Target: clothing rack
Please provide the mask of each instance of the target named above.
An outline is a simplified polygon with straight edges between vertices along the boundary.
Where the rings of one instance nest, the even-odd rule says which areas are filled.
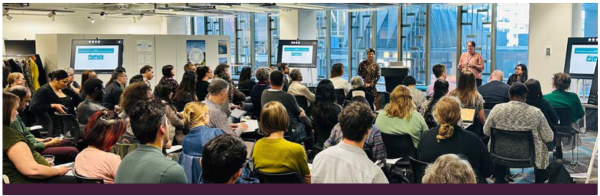
[[[10,55],[3,55],[3,58],[18,57],[30,57],[35,55],[37,54],[12,54]]]

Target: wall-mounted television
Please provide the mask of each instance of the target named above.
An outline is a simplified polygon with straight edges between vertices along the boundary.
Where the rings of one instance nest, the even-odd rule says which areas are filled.
[[[71,63],[71,68],[73,68],[77,74],[87,70],[93,70],[98,73],[110,73],[118,67],[122,67],[123,59],[123,39],[76,39],[72,40]]]
[[[317,48],[317,40],[279,40],[278,51],[278,63],[287,63],[289,67],[314,68],[316,68]]]

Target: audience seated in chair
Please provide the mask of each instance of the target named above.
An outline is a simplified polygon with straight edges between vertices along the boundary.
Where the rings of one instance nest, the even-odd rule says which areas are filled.
[[[175,162],[166,158],[161,151],[168,140],[168,119],[165,117],[164,106],[160,101],[141,101],[134,104],[132,109],[128,111],[131,126],[136,138],[140,141],[141,145],[136,149],[124,158],[119,166],[115,180],[115,183],[187,183],[186,177],[182,167]]]
[[[422,133],[429,129],[425,121],[419,112],[417,112],[411,97],[411,92],[408,87],[399,84],[393,91],[390,96],[390,102],[377,117],[375,123],[380,129],[382,133],[401,135],[403,134],[407,134],[411,136],[415,148],[417,147]]]
[[[436,126],[422,134],[418,149],[418,160],[426,162],[433,162],[444,154],[454,153],[463,155],[473,167],[473,170],[477,178],[477,183],[487,183],[485,179],[491,176],[494,171],[494,165],[486,146],[478,136],[473,133],[464,130],[457,124],[461,118],[461,109],[459,100],[454,97],[443,97],[436,105],[433,114],[440,124],[440,126]]]
[[[311,105],[315,102],[315,96],[306,86],[301,83],[303,79],[302,75],[299,69],[292,69],[289,75],[292,81],[287,92],[292,95],[295,96],[304,96],[309,101]]]
[[[278,63],[277,68],[277,70],[283,73],[284,74],[282,86],[282,90],[285,92],[288,92],[289,87],[291,84],[291,80],[289,74],[290,76],[290,70],[287,63]]]
[[[129,121],[129,112],[138,108],[133,107],[136,103],[141,102],[151,101],[153,99],[153,95],[151,90],[149,86],[144,83],[135,83],[126,87],[121,96],[120,101],[120,105],[122,112],[120,112],[119,117],[125,120],[127,125],[127,129],[119,142],[120,143],[136,144],[140,142],[135,138],[135,135],[131,128],[131,124]]]
[[[235,85],[231,77],[231,73],[230,66],[225,64],[220,64],[215,68],[214,73],[215,77],[218,78],[222,79],[228,82],[230,87],[231,87],[228,92],[228,96],[226,102],[223,102],[221,106],[227,114],[229,117],[231,113],[230,108],[230,103],[234,104],[236,108],[244,108],[245,102],[245,95],[235,87]]]
[[[247,151],[246,146],[240,138],[230,134],[222,134],[207,142],[203,149],[204,155],[201,160],[202,174],[201,183],[222,183],[233,184],[241,177],[243,168],[245,168],[248,162],[247,159]]]
[[[172,101],[172,96],[173,94],[170,87],[170,84],[160,84],[155,87],[154,93],[154,98],[161,101],[165,106],[165,112],[170,124],[169,129],[170,134],[169,141],[165,148],[169,149],[174,143],[181,144],[183,138],[186,133],[187,135],[186,127],[184,122],[181,116],[177,113],[177,109]]]
[[[258,81],[258,82],[252,89],[250,94],[253,105],[253,115],[258,118],[261,112],[261,98],[263,91],[270,88],[269,81],[269,76],[271,71],[269,68],[263,67],[257,69],[255,74]]]
[[[103,95],[102,103],[107,109],[111,110],[115,110],[115,106],[120,104],[120,99],[123,92],[127,83],[127,76],[125,72],[122,72],[114,71],[111,79],[107,84],[104,96]]]
[[[376,161],[379,160],[385,162],[387,156],[386,151],[379,128],[375,124],[369,129],[369,134],[365,140],[363,147],[364,150],[372,153],[372,160]],[[343,133],[340,125],[338,122],[333,128],[329,136],[323,145],[323,150],[336,145],[341,142],[343,138]],[[352,102],[362,103],[368,106],[368,102],[362,97],[354,97]]]
[[[63,166],[54,168],[38,153],[34,150],[34,144],[24,137],[23,134],[10,127],[18,114],[17,110],[19,106],[19,97],[11,93],[3,92],[3,126],[2,130],[3,134],[3,151],[4,155],[3,162],[3,174],[8,176],[10,183],[40,183],[44,182],[51,183],[68,182],[75,183],[75,178],[70,179],[66,176],[63,176],[71,169]]]
[[[70,67],[65,70],[66,72],[67,70],[68,77],[69,75],[67,84],[65,88],[70,90],[74,92],[75,94],[79,95],[81,91],[81,87],[74,79],[74,70]]]
[[[101,104],[104,94],[104,88],[103,84],[101,80],[96,78],[92,78],[87,80],[83,85],[83,91],[86,95],[85,100],[78,105],[76,111],[77,115],[77,119],[80,124],[87,125],[88,121],[92,115],[99,111],[108,110]]]
[[[484,126],[484,135],[491,135],[491,127],[498,129],[510,131],[532,131],[535,145],[535,169],[536,183],[543,183],[547,177],[545,169],[549,163],[548,150],[545,144],[553,140],[553,133],[549,126],[543,113],[537,108],[527,105],[526,101],[528,90],[524,83],[516,82],[510,88],[509,93],[511,102],[497,105],[491,110],[487,121]],[[494,175],[496,183],[506,183],[504,178],[507,170],[503,166],[496,165],[496,171]],[[518,149],[511,149],[515,153],[528,153]],[[505,146],[505,148],[511,148],[511,146]]]
[[[486,103],[505,103],[509,101],[508,91],[510,86],[502,82],[503,78],[503,72],[499,70],[494,70],[490,76],[489,81],[487,84],[481,86],[477,89],[480,94],[483,98]]]
[[[87,124],[85,134],[83,140],[89,146],[83,150],[76,158],[74,167],[77,168],[77,174],[90,178],[99,178],[104,179],[104,183],[109,184],[113,184],[117,174],[117,170],[121,161],[121,157],[120,156],[110,152],[111,148],[116,144],[120,136],[125,132],[126,128],[125,121],[118,117],[117,113],[112,111],[101,111],[96,113],[90,118],[90,122]]]
[[[224,80],[219,78],[211,79],[211,82],[208,88],[208,92],[209,94],[207,98],[204,102],[208,108],[208,112],[210,120],[209,127],[217,128],[229,134],[241,135],[245,131],[249,128],[245,123],[234,124],[230,124],[228,116],[223,110],[221,106],[227,99],[229,90],[229,88],[235,88],[228,83],[228,82]]]
[[[477,182],[472,168],[468,161],[461,158],[455,154],[445,154],[436,159],[436,160],[432,165],[428,166],[426,170],[422,180],[424,184],[474,184]]]
[[[311,116],[316,126],[314,131],[325,131],[328,133],[330,133],[332,129],[338,122],[338,114],[342,111],[342,107],[336,103],[336,98],[334,92],[334,86],[331,81],[326,79],[319,82],[316,91],[316,100],[315,105],[311,112]],[[329,134],[320,134],[324,136],[323,138],[319,138],[320,141],[316,141],[321,148],[323,143],[329,136]]]
[[[344,65],[341,63],[337,63],[332,65],[331,71],[331,75],[330,79],[334,86],[334,89],[343,89],[344,91],[344,95],[347,95],[350,90],[350,85],[347,80],[343,79],[342,77],[344,74]]]
[[[437,64],[433,66],[432,71],[438,81],[440,79],[446,80],[449,84],[449,91],[453,91],[456,87],[456,84],[452,83],[449,81],[448,81],[447,72],[446,66],[441,64]],[[426,97],[430,98],[431,97],[433,96],[434,92],[434,83],[431,83],[431,84],[427,86],[426,93]]]
[[[284,137],[284,132],[288,129],[289,119],[285,108],[281,103],[273,101],[265,104],[263,108],[259,125],[260,125],[260,131],[266,136],[256,142],[252,156],[255,168],[264,173],[279,173],[296,172],[303,176],[305,183],[310,183],[310,177],[311,178],[306,155],[304,149],[301,145],[288,141]]]
[[[424,102],[427,100],[423,91],[416,89],[416,81],[414,77],[412,76],[408,76],[404,78],[402,82],[403,84],[404,85],[410,89],[410,92],[414,103],[417,110],[421,108]]]
[[[198,100],[199,101],[203,101],[207,98],[208,94],[208,88],[209,84],[208,80],[213,78],[213,73],[209,66],[203,66],[202,67],[198,67],[196,70],[197,79],[196,86],[196,93]]]
[[[256,83],[252,77],[252,68],[249,66],[244,66],[241,71],[238,83],[238,90],[239,90],[245,94],[245,96],[250,96],[250,92],[252,88],[256,85]]]
[[[547,143],[548,149],[551,150],[556,146],[556,152],[553,156],[557,158],[562,159],[563,158],[562,154],[562,150],[561,146],[556,144],[556,141],[559,141],[555,127],[559,123],[559,118],[555,110],[549,102],[545,99],[544,99],[540,84],[538,80],[534,79],[529,79],[524,83],[528,89],[527,100],[527,104],[535,107],[541,110],[545,117],[550,127],[553,132],[554,139],[552,143]]]
[[[419,110],[420,113],[423,117],[425,121],[430,128],[437,126],[438,124],[432,114],[435,106],[438,101],[448,93],[449,84],[446,80],[442,79],[439,79],[435,81],[434,86],[434,91],[433,96],[423,103],[422,106]]]
[[[294,96],[286,92],[282,91],[282,89],[284,74],[279,71],[272,71],[269,77],[271,88],[262,92],[264,93],[261,96],[261,104],[264,111],[265,105],[269,102],[275,101],[278,102],[284,106],[287,112],[290,122],[288,129],[289,133],[285,133],[291,135],[291,141],[295,142],[299,141],[304,138],[307,134],[304,130],[312,123],[301,123],[303,122],[301,118],[307,119],[307,116],[304,110],[300,108]],[[310,121],[309,119],[304,121]]]
[[[352,98],[356,96],[354,92],[363,92],[365,99],[366,99],[371,110],[375,111],[373,106],[374,102],[374,96],[371,91],[367,90],[363,78],[360,76],[356,76],[351,79],[351,81],[352,89],[348,92],[345,99],[345,103],[349,103]]]
[[[198,99],[196,95],[196,75],[192,72],[188,72],[184,73],[183,78],[176,91],[172,98],[173,102],[177,109],[177,112],[181,112],[187,103],[194,101],[198,101]]]
[[[69,79],[69,76],[65,70],[58,70],[49,74],[49,78],[51,79],[50,83],[41,86],[32,96],[30,110],[36,114],[37,123],[42,125],[47,132],[57,136],[59,131],[62,127],[62,124],[55,114],[55,112],[62,114],[75,114],[75,108],[81,101],[80,96],[71,90],[66,88],[67,83]]]
[[[173,65],[166,65],[162,67],[162,73],[163,77],[160,79],[159,84],[163,84],[170,85],[172,93],[175,94],[177,89],[179,85],[177,81],[176,81],[174,77],[175,75],[175,70]]]
[[[389,183],[382,170],[369,159],[363,148],[365,141],[369,135],[372,124],[375,117],[371,110],[364,103],[352,103],[344,109],[340,115],[340,124],[343,134],[343,140],[338,144],[323,151],[316,156],[313,162],[313,170],[312,183]]]
[[[92,79],[98,79],[96,72],[92,70],[84,70],[81,75],[81,85],[82,85],[84,85],[87,80]],[[82,99],[86,99],[87,95],[85,92],[84,87],[82,86],[82,87],[79,94]],[[100,104],[102,100],[99,100]]]
[[[35,151],[43,155],[51,155],[55,156],[54,163],[59,164],[67,163],[74,161],[79,151],[78,149],[74,147],[74,143],[68,140],[64,140],[54,137],[56,138],[49,137],[44,139],[36,138],[34,136],[30,131],[28,127],[26,127],[21,117],[17,115],[14,120],[11,124],[11,128],[12,128],[19,132],[32,144]],[[13,86],[6,91],[19,97],[19,102],[18,112],[22,112],[27,106],[31,97],[31,92],[27,87],[18,85],[19,86]]]
[[[557,73],[553,75],[552,85],[555,90],[548,94],[544,95],[544,99],[548,101],[552,107],[556,108],[563,107],[567,107],[571,109],[573,115],[570,122],[576,122],[580,119],[584,117],[585,112],[581,103],[579,97],[576,93],[570,92],[568,90],[571,85],[571,78],[569,74],[561,73]],[[561,137],[556,138],[557,150],[557,158],[562,159],[562,143]]]
[[[469,70],[464,70],[461,75],[460,75],[457,88],[451,91],[448,95],[456,97],[460,100],[462,108],[474,108],[475,114],[472,125],[466,128],[466,130],[476,133],[480,138],[484,136],[481,125],[485,124],[485,119],[484,102],[483,97],[478,93],[477,89],[477,85],[476,81],[475,74]]]
[[[187,155],[194,156],[199,156],[199,157],[203,155],[203,148],[209,141],[218,136],[224,134],[222,130],[218,128],[212,128],[207,126],[210,122],[210,118],[209,111],[208,107],[203,103],[197,102],[191,102],[186,105],[183,115],[185,122],[189,125],[190,129],[190,133],[183,138],[183,153]]]

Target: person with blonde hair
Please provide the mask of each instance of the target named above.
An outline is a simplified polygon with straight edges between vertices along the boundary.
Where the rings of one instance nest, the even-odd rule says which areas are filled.
[[[448,153],[463,154],[472,166],[478,183],[486,183],[485,178],[490,177],[494,172],[494,165],[490,155],[484,144],[478,136],[471,132],[463,130],[458,124],[461,118],[461,108],[459,100],[454,97],[442,97],[437,103],[433,112],[434,118],[439,122],[439,126],[434,127],[422,134],[418,147],[418,159],[425,162],[433,162],[441,156]]]
[[[224,133],[221,129],[208,127],[210,120],[209,110],[206,104],[198,102],[191,102],[185,105],[183,112],[184,122],[190,127],[190,131],[183,140],[182,145],[183,149],[183,153],[190,156],[202,156],[203,146],[207,143],[212,139]]]
[[[412,99],[410,88],[399,84],[393,91],[390,96],[390,103],[385,106],[384,110],[378,116],[375,123],[380,129],[382,133],[401,135],[407,134],[411,136],[415,147],[417,147],[422,133],[429,129],[424,119],[416,109]]]
[[[475,184],[476,182],[474,171],[468,161],[465,160],[454,154],[446,154],[439,157],[432,165],[428,166],[425,172],[423,179],[423,184]]]
[[[290,120],[287,114],[286,108],[280,103],[275,101],[266,103],[263,107],[260,117],[260,130],[265,136],[265,137],[257,141],[254,147],[252,158],[254,161],[255,168],[264,173],[281,173],[296,172],[304,177],[304,183],[311,183],[311,177],[306,155],[303,147],[299,144],[288,141],[284,138],[284,132],[287,131]]]
[[[7,81],[8,85],[5,87],[4,91],[7,92],[11,87],[19,85],[25,85],[25,79],[23,74],[18,72],[13,72],[8,75]]]

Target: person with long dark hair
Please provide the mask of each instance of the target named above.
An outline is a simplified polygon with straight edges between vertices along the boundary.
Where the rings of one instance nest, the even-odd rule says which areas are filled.
[[[75,160],[75,167],[78,174],[90,178],[102,178],[106,184],[110,184],[114,183],[118,167],[121,162],[120,156],[110,152],[112,147],[116,144],[118,140],[124,133],[126,129],[126,125],[124,120],[118,117],[117,113],[112,111],[101,111],[92,115],[85,129],[86,129],[83,141],[90,146],[80,152]]]
[[[79,93],[81,98],[84,99],[86,99],[87,96],[85,90],[84,91],[83,86],[87,80],[95,78],[97,78],[97,75],[95,71],[91,70],[85,70],[84,72],[83,70],[81,82],[82,88]]]
[[[247,66],[243,67],[241,72],[238,84],[238,90],[242,91],[246,96],[250,96],[251,89],[256,85],[256,83],[252,77],[252,69],[250,66]]]
[[[208,80],[212,79],[214,75],[210,67],[206,66],[201,66],[196,69],[197,80],[196,85],[196,94],[199,102],[200,101],[204,101],[208,95],[208,88],[209,84]]]
[[[133,131],[129,122],[129,115],[132,111],[136,109],[134,106],[137,102],[149,101],[153,100],[153,95],[151,90],[149,86],[145,83],[137,82],[126,87],[121,96],[119,105],[120,105],[122,112],[120,112],[119,116],[127,121],[127,129],[122,138],[120,143],[140,143],[135,137]]]
[[[518,64],[515,68],[515,73],[511,75],[508,79],[507,83],[508,85],[512,85],[514,82],[518,82],[525,83],[528,79],[528,70],[526,65],[522,64]]]
[[[435,119],[432,114],[432,112],[437,102],[448,93],[449,87],[449,83],[444,79],[438,79],[434,84],[434,92],[433,97],[424,102],[421,107],[420,110],[421,115],[423,116],[428,126],[429,127],[433,127],[437,126],[437,123]]]
[[[548,145],[550,149],[554,149],[551,147],[556,146],[556,153],[553,155],[558,158],[563,158],[562,148],[562,144],[556,142],[561,140],[556,135],[555,125],[557,125],[559,120],[558,116],[556,112],[552,106],[548,101],[544,99],[540,84],[538,80],[534,79],[529,79],[524,83],[529,91],[527,95],[527,104],[535,107],[540,109],[544,115],[550,127],[554,133],[554,141]]]
[[[159,84],[168,84],[172,87],[171,88],[172,93],[175,93],[177,88],[179,84],[178,83],[175,79],[175,73],[174,66],[172,65],[166,65],[162,67],[162,72],[163,76],[159,82]]]
[[[170,84],[160,84],[155,87],[154,93],[154,98],[160,100],[165,106],[165,111],[167,118],[169,121],[169,142],[166,146],[168,149],[174,143],[181,144],[184,136],[185,123],[183,122],[182,115],[178,115],[177,110],[173,103],[172,98],[173,93],[171,92],[171,88]]]
[[[316,98],[315,105],[311,112],[312,112],[311,116],[314,122],[318,128],[318,130],[325,130],[330,133],[332,129],[338,122],[338,114],[342,111],[342,107],[336,103],[336,99],[335,95],[334,86],[330,80],[326,79],[319,82],[316,91]],[[322,145],[329,136],[329,134],[325,134],[323,135],[327,135],[323,138],[319,138],[318,145]]]
[[[185,104],[186,104],[193,101],[198,101],[198,99],[196,95],[196,75],[192,72],[188,72],[184,73],[183,78],[174,95],[173,98],[174,103],[177,108],[178,113],[179,112],[183,111]]]

